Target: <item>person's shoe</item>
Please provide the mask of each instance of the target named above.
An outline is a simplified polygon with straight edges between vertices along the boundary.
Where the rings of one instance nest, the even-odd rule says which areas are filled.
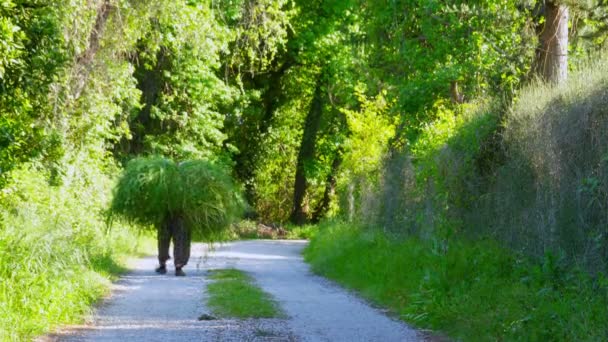
[[[175,273],[176,276],[186,276],[185,272],[180,268],[176,268]]]
[[[155,272],[161,274],[166,274],[167,272],[166,266],[165,265],[161,265],[155,269]]]

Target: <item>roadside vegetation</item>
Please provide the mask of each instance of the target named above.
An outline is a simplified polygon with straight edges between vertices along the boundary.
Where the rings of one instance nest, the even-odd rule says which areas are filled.
[[[121,0],[2,0],[0,10],[0,339],[27,339],[63,323],[76,321],[104,290],[107,278],[120,271],[121,258],[138,250],[141,233],[167,217],[141,204],[166,197],[157,193],[146,199],[146,177],[133,176],[112,203],[111,197],[120,175],[154,156],[174,162],[167,170],[183,165],[186,177],[187,198],[170,199],[171,207],[190,220],[197,239],[218,240],[237,237],[274,238],[307,238],[324,240],[316,225],[325,220],[347,221],[356,233],[340,228],[328,242],[344,234],[356,242],[370,238],[383,242],[395,256],[421,257],[430,270],[424,277],[450,288],[462,282],[436,273],[453,257],[467,275],[472,272],[461,259],[479,254],[484,268],[479,292],[493,284],[490,274],[505,281],[507,295],[518,276],[539,267],[545,272],[563,274],[557,285],[525,285],[518,303],[530,301],[530,317],[486,311],[486,317],[463,302],[458,326],[444,328],[455,336],[495,336],[518,336],[527,340],[523,326],[531,322],[537,330],[544,323],[553,338],[596,337],[608,330],[593,318],[597,305],[582,306],[585,297],[602,302],[608,270],[608,146],[607,93],[608,3],[603,0],[439,0],[169,0],[147,1]],[[209,184],[227,184],[229,194],[243,194],[245,217],[265,225],[245,221],[229,230],[214,231],[229,224],[240,209],[227,204],[226,191],[206,191]],[[563,314],[560,307],[536,305],[538,298],[559,294],[579,311]],[[488,324],[485,330],[477,322],[494,314],[507,316],[510,326]],[[411,309],[423,316],[407,318],[437,328],[437,315]],[[392,247],[419,245],[419,256]],[[556,310],[555,332],[543,310]],[[494,268],[515,263],[510,274]],[[315,253],[318,262],[331,248],[324,248]],[[571,335],[560,336],[571,324]]]
[[[215,315],[224,318],[237,318],[241,319],[254,318],[279,318],[284,316],[279,306],[270,295],[257,286],[249,275],[242,271],[235,269],[219,269],[209,271],[212,282],[207,285],[207,304]]]
[[[517,254],[490,240],[473,241],[451,240],[449,248],[439,243],[418,238],[398,239],[390,238],[378,231],[364,229],[348,224],[335,222],[322,225],[319,235],[313,239],[304,256],[315,272],[334,280],[347,288],[355,290],[372,302],[387,308],[399,318],[417,327],[439,331],[457,340],[470,341],[520,340],[535,341],[603,341],[608,335],[606,320],[608,313],[608,277],[593,278],[582,270],[569,267],[560,256],[550,254],[539,261]]]
[[[111,178],[79,162],[80,167],[71,169],[63,184],[49,189],[47,180],[34,170],[23,168],[13,173],[14,180],[13,185],[5,188],[1,197],[0,216],[4,229],[0,230],[0,341],[24,341],[55,328],[62,324],[77,323],[89,312],[91,304],[107,293],[109,282],[125,270],[125,261],[128,256],[151,251],[151,239],[146,235],[139,235],[128,226],[118,225],[109,230],[105,222],[105,216],[101,209],[107,207],[111,193]]]
[[[358,222],[342,223],[328,222],[321,226],[305,255],[315,271],[361,293],[366,297],[393,310],[400,318],[417,326],[443,331],[453,338],[468,340],[600,341],[608,339],[608,293],[605,204],[606,199],[606,137],[608,98],[608,63],[599,62],[572,74],[569,81],[559,86],[536,84],[522,91],[514,105],[500,111],[500,107],[481,107],[472,112],[441,116],[426,128],[408,154],[396,157],[387,163],[382,184],[376,190],[362,195]],[[496,125],[500,127],[502,147],[489,153],[484,144],[492,143]],[[408,175],[397,180],[392,175],[407,169]]]

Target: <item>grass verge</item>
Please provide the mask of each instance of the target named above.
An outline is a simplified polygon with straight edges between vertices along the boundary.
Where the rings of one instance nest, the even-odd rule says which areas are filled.
[[[468,242],[464,241],[452,241],[449,246],[413,239],[395,242],[378,232],[371,232],[335,222],[318,233],[305,252],[305,257],[315,272],[328,277],[347,287],[358,291],[366,298],[390,309],[402,319],[418,327],[441,331],[456,339],[470,341],[522,340],[531,341],[608,341],[608,279],[604,277],[593,279],[583,272],[566,268],[557,257],[547,256],[543,262],[536,263],[507,251],[491,241]]]
[[[90,311],[93,304],[108,292],[109,282],[125,271],[124,263],[128,257],[141,251],[146,237],[137,235],[130,227],[117,222],[111,230],[106,225],[103,211],[107,206],[112,182],[109,177],[82,163],[61,185],[51,186],[44,174],[33,168],[13,171],[13,182],[0,192],[0,341],[27,341],[54,330],[62,325],[80,323]]]
[[[280,318],[284,315],[277,304],[270,295],[255,285],[252,278],[244,272],[234,269],[220,269],[210,271],[210,278],[215,280],[207,286],[208,296],[207,303],[215,315],[222,317],[238,318],[242,319],[251,318]]]

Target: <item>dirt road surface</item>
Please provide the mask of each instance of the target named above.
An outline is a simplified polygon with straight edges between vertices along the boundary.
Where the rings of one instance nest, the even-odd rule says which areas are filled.
[[[320,277],[313,275],[302,259],[301,252],[306,245],[306,241],[276,241],[256,240],[230,243],[215,247],[211,252],[205,244],[194,244],[190,264],[185,269],[187,277],[174,277],[172,267],[166,275],[157,275],[153,271],[158,261],[153,257],[143,258],[135,264],[132,271],[113,286],[113,295],[102,303],[87,326],[71,329],[50,339],[57,341],[73,342],[78,341],[257,341],[405,341],[420,341],[418,333],[404,324],[388,317],[347,291]],[[286,319],[263,319],[239,320],[223,319],[199,322],[198,317],[209,312],[205,305],[205,292],[208,270],[231,267],[246,271],[254,277],[258,285],[276,299],[286,314]]]

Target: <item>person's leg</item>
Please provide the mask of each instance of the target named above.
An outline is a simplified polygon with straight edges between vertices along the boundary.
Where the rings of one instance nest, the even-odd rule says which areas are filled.
[[[157,232],[158,252],[159,267],[155,271],[162,274],[166,273],[166,261],[170,258],[169,254],[169,250],[171,238],[171,231],[167,222],[164,222],[159,228]]]
[[[190,232],[186,227],[181,217],[176,217],[172,222],[173,241],[174,247],[174,262],[176,270],[176,276],[182,276],[186,274],[181,270],[188,262],[190,255]]]

